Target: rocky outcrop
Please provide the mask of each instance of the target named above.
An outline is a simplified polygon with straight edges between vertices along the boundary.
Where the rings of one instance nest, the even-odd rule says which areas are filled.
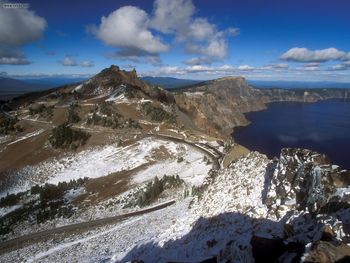
[[[263,101],[256,97],[253,88],[248,86],[244,78],[240,77],[229,77],[208,82],[204,85],[192,88],[185,91],[177,92],[175,96],[179,109],[188,114],[192,119],[196,126],[208,134],[216,136],[227,137],[232,132],[232,128],[241,125],[246,125],[249,123],[243,113],[264,109],[265,105]]]
[[[343,243],[333,244],[329,242],[321,241],[319,241],[312,245],[308,254],[304,257],[304,262],[315,262],[324,263],[337,262],[341,263],[350,262],[350,247],[347,245]]]
[[[191,206],[196,218],[208,218],[208,222],[198,230],[219,233],[227,233],[220,236],[216,235],[217,247],[222,246],[219,256],[221,260],[231,260],[241,262],[245,260],[259,262],[298,262],[302,259],[307,262],[334,262],[345,258],[350,255],[348,247],[350,243],[350,208],[349,201],[350,191],[349,172],[330,164],[326,156],[309,150],[288,148],[282,150],[280,157],[274,160],[268,160],[265,155],[253,152],[231,164],[227,169],[221,170],[216,174],[212,175],[200,196]]]
[[[74,91],[78,98],[83,99],[97,97],[107,97],[111,96],[115,97],[123,94],[129,98],[149,98],[157,100],[161,102],[170,103],[174,101],[172,94],[159,87],[151,86],[139,79],[135,70],[129,71],[125,71],[114,65],[105,69],[87,81],[75,88]]]
[[[331,203],[346,203],[350,201],[350,192],[347,192],[350,184],[350,172],[342,170],[337,166],[330,164],[329,160],[325,155],[303,149],[296,149],[286,148],[281,151],[280,157],[276,162],[276,167],[272,176],[266,200],[266,203],[270,210],[276,211],[276,216],[281,219],[290,209],[301,211],[306,211],[314,214],[318,213],[322,210],[327,210],[327,207],[332,207]]]

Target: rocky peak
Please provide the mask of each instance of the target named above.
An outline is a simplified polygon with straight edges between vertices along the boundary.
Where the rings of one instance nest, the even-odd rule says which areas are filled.
[[[129,71],[121,70],[118,66],[114,65],[111,65],[110,67],[103,70],[92,78],[91,81],[95,81],[99,84],[120,85],[122,84],[127,85],[132,85],[139,86],[141,87],[145,85],[145,83],[138,79],[137,75],[135,70]]]
[[[150,86],[138,78],[137,75],[136,70],[129,71],[121,70],[118,66],[112,65],[108,68],[104,69],[99,73],[87,81],[83,83],[74,89],[75,92],[79,94],[81,98],[106,97],[104,98],[116,97],[122,94],[129,98],[149,98],[158,100],[162,102],[171,102],[174,100],[171,94],[161,88],[157,87]]]

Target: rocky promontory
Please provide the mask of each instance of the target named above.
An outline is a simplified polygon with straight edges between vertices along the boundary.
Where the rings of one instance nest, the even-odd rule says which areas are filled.
[[[209,134],[225,138],[229,137],[234,127],[248,125],[249,123],[243,113],[262,110],[266,108],[268,103],[275,102],[302,102],[307,103],[330,99],[341,99],[346,97],[350,93],[350,89],[283,89],[269,88],[260,89],[249,86],[243,77],[226,77],[191,86],[177,91],[175,95],[176,103],[180,109],[189,115],[198,128]]]

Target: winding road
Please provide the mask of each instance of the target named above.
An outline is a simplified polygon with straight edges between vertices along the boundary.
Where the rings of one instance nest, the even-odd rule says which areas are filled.
[[[78,223],[34,233],[12,239],[0,243],[0,255],[29,245],[33,243],[49,239],[56,234],[69,233],[79,231],[85,231],[94,227],[115,223],[133,217],[148,213],[162,209],[175,203],[175,199],[164,203],[141,210],[129,213],[106,218],[99,219],[86,222]],[[133,134],[143,137],[151,137],[171,141],[188,145],[207,155],[213,162],[213,169],[220,169],[220,160],[222,156],[222,153],[212,146],[204,143],[197,143],[167,135],[151,133],[137,133]],[[32,122],[36,120],[28,120]],[[74,127],[77,128],[85,128],[81,127]],[[115,131],[113,131],[114,135]]]
[[[73,224],[52,229],[42,231],[30,234],[9,240],[0,243],[0,255],[29,245],[33,243],[39,242],[48,239],[52,237],[56,234],[60,234],[64,233],[67,234],[72,232],[81,231],[85,231],[95,227],[109,224],[116,223],[129,218],[160,210],[164,208],[174,204],[176,200],[171,200],[152,207],[137,211],[111,217],[99,219],[94,220],[80,223]]]

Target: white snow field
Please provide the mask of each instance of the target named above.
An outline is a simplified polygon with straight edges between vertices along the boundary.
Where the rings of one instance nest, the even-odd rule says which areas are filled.
[[[234,239],[238,248],[239,244],[244,248],[240,253],[236,253],[237,262],[249,262],[251,255],[249,243],[253,231],[262,231],[261,227],[269,228],[271,235],[281,235],[281,229],[277,223],[266,219],[259,221],[261,217],[267,215],[267,210],[261,202],[261,192],[264,186],[264,173],[268,161],[266,157],[261,155],[252,155],[240,160],[228,170],[220,171],[215,181],[204,192],[202,199],[192,202],[190,209],[191,197],[186,199],[178,200],[176,204],[161,210],[128,220],[118,224],[89,232],[78,236],[73,236],[59,242],[53,240],[28,247],[5,255],[8,260],[25,258],[37,262],[67,262],[71,261],[84,262],[126,262],[135,258],[149,262],[186,261],[190,255],[191,260],[201,260],[218,254],[225,246],[228,241]],[[209,249],[207,242],[215,238],[216,245]],[[251,208],[255,206],[256,210]]]
[[[201,184],[211,167],[203,161],[203,153],[198,152],[196,149],[186,145],[165,140],[156,139],[149,137],[141,140],[131,145],[125,147],[121,147],[115,144],[88,149],[77,154],[70,154],[60,159],[54,158],[33,166],[28,166],[14,173],[16,180],[10,188],[0,193],[0,197],[4,196],[8,193],[15,193],[27,190],[34,185],[48,183],[56,184],[60,182],[87,177],[94,178],[106,176],[112,173],[124,170],[129,170],[150,162],[156,163],[135,174],[134,179],[135,183],[140,183],[150,180],[156,176],[161,177],[165,174],[168,175],[178,175],[188,182],[196,185]],[[152,157],[152,153],[161,146],[166,148],[166,151],[171,155],[170,159],[160,161]],[[180,155],[184,160],[181,162],[176,161]]]
[[[216,176],[205,178],[209,183],[202,193],[201,198],[191,197],[179,200],[173,205],[161,210],[128,219],[120,223],[95,229],[88,232],[72,235],[64,239],[53,239],[33,245],[2,255],[1,261],[6,262],[22,261],[33,262],[130,262],[134,259],[142,260],[146,263],[163,262],[197,262],[218,255],[231,259],[231,262],[254,262],[250,240],[253,235],[271,238],[282,237],[284,233],[284,221],[278,221],[274,212],[269,210],[262,202],[266,181],[266,170],[270,162],[265,155],[253,152],[231,164],[229,168],[220,170]],[[331,214],[314,218],[315,222],[297,222],[309,218],[303,216],[299,217],[300,211],[295,211],[289,217],[289,221],[294,221],[296,235],[290,238],[303,239],[311,237],[305,243],[312,242],[313,238],[320,235],[321,222],[335,226],[340,225],[336,233],[337,238],[345,237],[341,222]],[[339,215],[343,222],[349,223],[349,208]]]

